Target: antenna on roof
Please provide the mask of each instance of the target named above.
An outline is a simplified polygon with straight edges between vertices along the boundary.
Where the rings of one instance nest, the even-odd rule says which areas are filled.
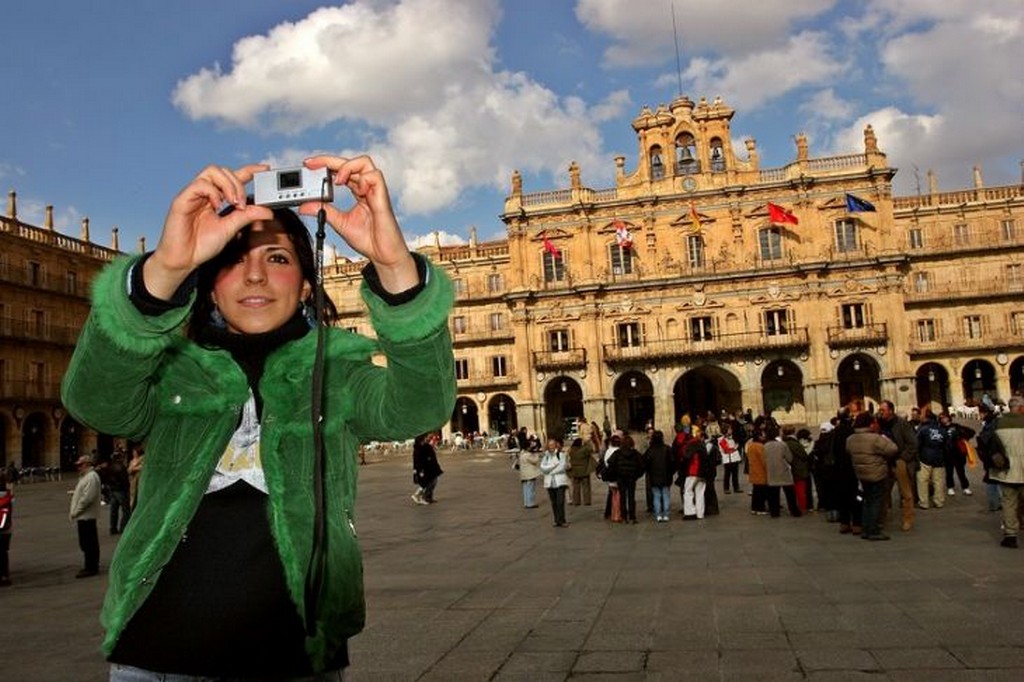
[[[671,0],[670,4],[671,8],[672,23],[675,49],[675,53],[677,69],[678,87],[678,96],[682,96],[683,94],[680,57],[678,37],[676,26],[676,21],[674,7],[674,0]]]

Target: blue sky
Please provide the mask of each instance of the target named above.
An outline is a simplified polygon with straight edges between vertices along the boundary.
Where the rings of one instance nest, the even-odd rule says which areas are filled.
[[[53,204],[58,230],[77,237],[82,216],[89,216],[93,241],[108,245],[112,226],[119,226],[122,250],[134,250],[141,236],[154,248],[170,198],[207,164],[292,163],[313,152],[372,153],[386,173],[407,238],[415,240],[439,231],[447,242],[465,239],[474,225],[481,239],[501,238],[505,229],[499,218],[512,169],[522,170],[526,192],[566,186],[569,162],[580,163],[584,185],[612,187],[615,155],[626,155],[628,171],[636,164],[636,139],[630,123],[642,106],[670,102],[681,90],[693,99],[721,95],[736,111],[732,130],[735,144],[754,136],[765,168],[784,165],[794,157],[793,135],[806,132],[813,156],[861,151],[862,128],[870,122],[897,173],[896,191],[907,194],[934,168],[941,190],[970,185],[972,165],[980,165],[986,185],[1020,183],[1024,153],[1024,0],[763,0],[731,4],[714,0],[673,0],[682,67],[677,72],[672,27],[672,0],[366,0],[334,4],[301,0],[249,0],[245,3],[135,0],[89,3],[57,0],[48,3],[18,2],[5,7],[4,106],[0,108],[0,182],[17,193],[20,218],[41,225],[45,204]]]

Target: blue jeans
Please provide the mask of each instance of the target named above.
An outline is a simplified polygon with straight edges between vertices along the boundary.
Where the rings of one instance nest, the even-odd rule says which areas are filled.
[[[995,483],[986,483],[986,488],[988,508],[989,511],[998,511],[1002,507],[999,484]]]
[[[245,678],[203,677],[156,672],[130,666],[118,664],[111,664],[109,682],[242,682]],[[301,678],[289,678],[288,682],[318,682],[339,681],[343,680],[343,671],[339,670]]]
[[[666,517],[670,514],[671,486],[652,486],[653,500],[653,507],[656,518]]]
[[[522,480],[523,499],[524,507],[533,507],[537,506],[536,497],[536,479]]]

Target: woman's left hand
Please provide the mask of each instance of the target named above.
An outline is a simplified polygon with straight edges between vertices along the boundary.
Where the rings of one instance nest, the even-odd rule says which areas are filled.
[[[346,211],[329,204],[324,205],[327,221],[352,249],[369,259],[375,266],[382,285],[388,292],[397,293],[414,287],[419,281],[416,265],[408,248],[394,214],[388,190],[382,172],[375,167],[371,158],[365,155],[353,158],[318,156],[304,160],[304,165],[311,169],[327,168],[332,171],[335,185],[348,187],[356,204]],[[320,202],[307,202],[298,207],[301,215],[315,216],[321,207]]]

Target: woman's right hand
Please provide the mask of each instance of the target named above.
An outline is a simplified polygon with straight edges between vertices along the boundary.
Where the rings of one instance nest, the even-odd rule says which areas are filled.
[[[265,206],[247,205],[245,185],[252,180],[254,173],[269,169],[265,164],[254,164],[235,170],[219,166],[209,166],[199,173],[172,201],[157,248],[144,265],[143,275],[147,290],[158,299],[169,300],[185,279],[200,265],[215,257],[243,227],[255,221],[272,219],[273,212]],[[234,205],[236,209],[224,217],[218,213],[225,203]]]

